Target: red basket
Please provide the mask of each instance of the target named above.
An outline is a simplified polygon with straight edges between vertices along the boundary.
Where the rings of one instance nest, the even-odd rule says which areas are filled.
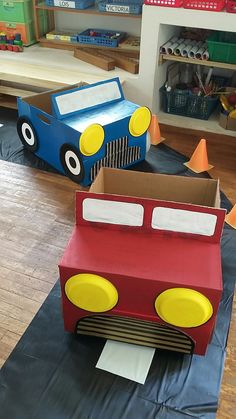
[[[182,7],[183,1],[184,0],[145,0],[144,3],[144,4],[149,5],[156,6],[173,7],[177,7],[175,8]]]
[[[225,4],[225,0],[184,0],[183,3],[183,7],[189,9],[205,10],[210,11],[220,11],[224,8]]]
[[[236,13],[236,1],[232,0],[227,0],[226,3],[226,11],[230,13]]]

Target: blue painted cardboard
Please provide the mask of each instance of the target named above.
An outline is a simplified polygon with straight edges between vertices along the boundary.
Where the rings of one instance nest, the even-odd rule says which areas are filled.
[[[110,167],[125,168],[144,160],[149,143],[148,132],[138,137],[132,136],[129,131],[129,121],[134,111],[140,106],[125,99],[119,79],[115,78],[104,81],[75,88],[63,89],[36,95],[29,98],[18,98],[18,117],[17,130],[23,144],[36,155],[47,162],[59,171],[83,186],[87,186],[91,184],[102,166]],[[84,130],[92,124],[98,124],[103,127],[105,136],[104,141],[98,152],[90,156],[83,155],[80,149],[80,137]]]

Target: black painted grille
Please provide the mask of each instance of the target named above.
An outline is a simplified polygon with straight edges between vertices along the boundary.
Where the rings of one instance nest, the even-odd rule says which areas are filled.
[[[121,341],[135,344],[180,352],[189,354],[193,352],[193,342],[189,337],[179,331],[169,327],[152,322],[137,319],[113,316],[109,316],[95,315],[97,316],[86,317],[80,320],[77,325],[77,333],[79,334],[95,336],[113,340]]]
[[[104,158],[99,160],[95,163],[91,169],[90,174],[91,181],[93,181],[97,175],[101,167],[121,168],[126,166],[139,160],[141,155],[141,147],[137,146],[128,147],[128,137],[126,136],[117,139],[106,144],[106,154]]]

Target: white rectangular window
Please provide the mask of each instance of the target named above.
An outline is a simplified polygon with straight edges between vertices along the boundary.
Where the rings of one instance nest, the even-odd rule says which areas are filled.
[[[143,219],[144,209],[142,205],[134,203],[123,202],[117,201],[113,201],[98,199],[86,198],[83,202],[83,219],[87,221],[91,221],[96,222],[114,224],[118,225],[135,226],[143,226]]]
[[[172,231],[179,232],[196,234],[208,236],[212,236],[214,233],[217,219],[216,215],[212,214],[170,208],[164,207],[157,207],[153,209],[152,220],[152,228],[155,229]]]
[[[96,85],[91,87],[80,89],[70,92],[55,96],[55,99],[60,115],[66,115],[71,113],[103,104],[108,103],[121,98],[121,93],[117,82],[115,81],[105,83]]]

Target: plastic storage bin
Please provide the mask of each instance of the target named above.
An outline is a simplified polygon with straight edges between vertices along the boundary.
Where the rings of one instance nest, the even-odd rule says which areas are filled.
[[[175,8],[182,7],[183,1],[184,0],[145,0],[144,3],[144,4],[149,5],[156,6],[173,7],[177,7]]]
[[[107,0],[103,1],[99,1],[98,4],[98,10],[101,12],[117,13],[132,14],[141,14],[142,10],[143,0]]]
[[[14,0],[8,1],[0,0],[0,21],[15,22],[22,23],[26,23],[31,20],[33,20],[33,14],[32,1],[30,0]]]
[[[76,0],[70,1],[72,0],[67,1],[63,0],[45,0],[45,4],[48,6],[53,7],[67,8],[78,9],[85,9],[89,7],[94,5],[95,1],[93,0]]]
[[[162,102],[162,107],[165,113],[180,115],[194,118],[199,119],[207,120],[211,114],[217,106],[219,102],[218,97],[203,97],[193,94],[188,90],[180,90],[176,89],[172,91],[168,92],[166,91],[164,85],[160,90]]]
[[[226,32],[216,32],[206,40],[207,42],[209,54],[209,59],[212,61],[222,62],[236,64],[236,33]]]
[[[93,29],[88,29],[78,34],[78,41],[79,43],[88,44],[92,44],[100,46],[109,47],[117,47],[120,41],[121,41],[125,38],[126,34],[126,33],[122,32],[118,32],[109,30]]]
[[[236,13],[236,1],[234,0],[226,0],[226,11],[230,13]]]
[[[201,10],[214,11],[220,11],[224,8],[225,4],[225,0],[184,0],[183,5],[184,8]]]

